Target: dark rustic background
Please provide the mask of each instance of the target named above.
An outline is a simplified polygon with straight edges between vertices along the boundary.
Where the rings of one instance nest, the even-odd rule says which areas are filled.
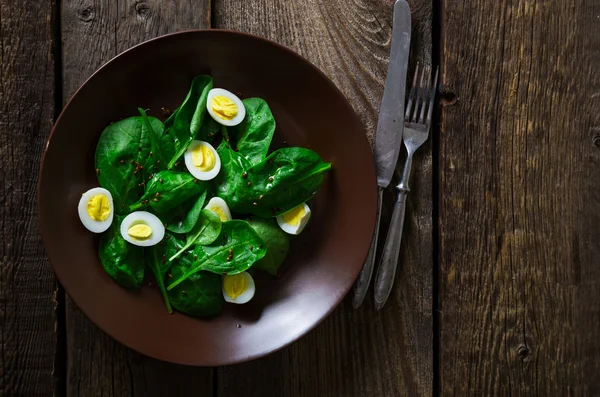
[[[600,0],[553,1],[541,0],[474,1],[409,0],[413,14],[413,50],[410,63],[441,64],[441,100],[432,139],[417,153],[400,267],[392,297],[382,312],[373,311],[371,296],[357,312],[347,300],[325,322],[299,342],[266,358],[240,365],[218,368],[181,367],[141,356],[111,339],[88,321],[58,286],[41,244],[36,211],[36,187],[40,158],[52,124],[64,103],[93,71],[123,50],[160,34],[195,28],[225,28],[254,33],[293,48],[328,74],[357,110],[370,137],[374,133],[387,65],[391,31],[393,0],[188,0],[172,1],[150,0],[0,0],[0,69],[2,74],[0,128],[0,395],[139,396],[378,396],[485,395],[600,396],[600,110]]]

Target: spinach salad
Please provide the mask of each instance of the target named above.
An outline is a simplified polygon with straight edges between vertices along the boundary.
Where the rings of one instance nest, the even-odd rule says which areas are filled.
[[[148,276],[154,278],[169,312],[174,309],[192,316],[213,316],[220,312],[225,302],[246,303],[254,296],[255,286],[251,272],[260,271],[276,276],[289,250],[290,236],[300,233],[310,218],[311,211],[307,203],[318,191],[331,164],[324,162],[318,154],[306,148],[290,147],[269,151],[276,126],[275,120],[267,103],[259,98],[240,99],[229,91],[213,87],[213,79],[205,74],[193,78],[189,92],[178,108],[163,122],[138,108],[139,115],[111,123],[102,131],[95,153],[95,167],[100,186],[82,194],[78,209],[82,224],[92,232],[100,233],[99,258],[107,274],[123,287],[136,290]]]

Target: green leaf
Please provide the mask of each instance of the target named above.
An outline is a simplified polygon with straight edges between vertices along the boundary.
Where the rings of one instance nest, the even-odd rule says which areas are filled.
[[[102,264],[107,274],[124,287],[131,289],[138,289],[144,277],[144,261],[142,248],[128,243],[122,237],[120,231],[120,224],[122,220],[116,218],[107,232],[101,235],[99,247],[99,256]]]
[[[277,275],[278,271],[288,254],[290,241],[289,235],[280,228],[275,219],[267,219],[256,217],[251,217],[248,221],[252,227],[264,241],[266,245],[266,252],[265,256],[253,265],[253,269],[258,269],[266,272],[274,276]]]
[[[174,115],[172,123],[169,118],[169,132],[175,140],[175,153],[169,162],[168,168],[172,169],[174,165],[200,131],[207,111],[206,106],[207,102],[208,92],[212,89],[213,81],[211,77],[206,75],[199,75],[193,79],[190,90],[183,102]]]
[[[128,214],[128,207],[139,199],[143,193],[141,185],[145,180],[146,170],[138,167],[147,164],[152,144],[152,133],[156,131],[163,131],[163,124],[157,118],[147,117],[147,125],[143,118],[138,116],[129,118],[113,123],[104,129],[99,139],[95,154],[95,163],[100,185],[108,190],[113,198],[116,214]]]
[[[252,165],[258,164],[266,157],[276,126],[274,118],[270,109],[266,102],[260,98],[251,98],[243,100],[246,112],[246,116],[240,124],[229,129],[229,135],[231,139],[231,146],[238,149],[238,152]]]
[[[181,277],[192,267],[193,257],[193,253],[190,249],[185,256],[180,256],[172,265],[170,269],[170,277],[166,278],[168,287],[168,293],[169,299],[173,307],[180,311],[189,315],[202,317],[216,315],[221,311],[224,303],[224,299],[222,293],[222,285],[221,276],[209,272],[201,271],[194,273],[176,286],[172,287],[173,281]],[[169,240],[175,244],[167,245],[167,256],[171,255],[182,248],[183,242],[173,237]]]
[[[147,264],[155,275],[156,282],[159,287],[169,313],[172,313],[172,308],[167,290],[164,282],[165,276],[169,270],[171,263],[166,260],[167,254],[176,249],[177,245],[176,237],[174,235],[167,233],[165,238],[161,243],[149,248],[150,254],[150,259]]]
[[[274,152],[258,164],[252,166],[239,153],[232,150],[226,142],[222,142],[217,151],[221,159],[221,170],[217,178],[217,195],[226,201],[233,212],[245,214],[252,214],[266,218],[273,217],[284,213],[298,205],[311,199],[318,191],[323,181],[325,173],[331,168],[331,164],[323,161],[318,154],[311,150],[297,147],[283,148]]]
[[[206,190],[207,184],[196,179],[190,173],[183,173],[168,171],[160,171],[154,175],[146,185],[145,193],[136,203],[130,206],[131,211],[137,210],[145,205],[149,205],[153,210],[160,214],[166,213],[179,206],[191,198],[201,194]]]
[[[207,191],[204,191],[200,196],[191,198],[181,205],[175,208],[167,214],[163,214],[161,217],[165,224],[165,228],[173,233],[184,234],[190,232],[197,222],[199,218],[207,196]]]
[[[143,122],[142,126],[144,134],[149,137],[151,145],[151,149],[145,162],[143,163],[145,175],[166,169],[167,164],[174,152],[174,145],[172,139],[164,139],[165,136],[162,130],[158,131],[155,131],[144,109],[138,108],[138,110],[142,118]]]
[[[207,209],[201,211],[200,217],[192,230],[186,235],[186,242],[182,248],[168,260],[172,261],[182,253],[187,250],[193,245],[207,245],[212,243],[219,237],[222,227],[222,223],[218,215]]]
[[[245,271],[249,268],[257,261],[263,258],[266,250],[262,239],[247,222],[239,220],[234,220],[223,223],[220,235],[214,242],[208,245],[197,245],[194,250],[195,259],[192,266],[180,277],[176,279],[169,287],[169,289],[173,288],[197,272],[202,271],[207,271],[219,274],[235,274]]]

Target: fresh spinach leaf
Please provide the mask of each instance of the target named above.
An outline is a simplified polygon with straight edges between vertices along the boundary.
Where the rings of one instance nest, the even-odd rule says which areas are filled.
[[[174,142],[171,138],[164,134],[164,126],[159,130],[155,130],[151,122],[144,109],[138,108],[138,110],[142,118],[143,123],[142,128],[147,129],[142,132],[150,138],[151,146],[151,150],[144,165],[145,175],[147,175],[167,168],[167,164],[174,154],[175,150]]]
[[[219,274],[236,274],[246,270],[252,266],[256,261],[261,259],[265,256],[266,249],[264,242],[251,226],[245,221],[237,220],[233,220],[223,223],[220,235],[214,242],[208,245],[197,245],[194,250],[194,255],[195,259],[192,266],[182,275],[173,282],[169,287],[170,290],[187,279],[192,275],[200,271],[207,271]]]
[[[280,228],[275,219],[268,219],[257,217],[251,217],[248,221],[252,227],[264,241],[266,245],[266,252],[265,256],[253,265],[253,269],[258,269],[266,272],[274,276],[277,275],[278,271],[286,257],[289,250],[290,240],[289,235]]]
[[[110,192],[113,198],[116,213],[125,214],[129,212],[128,207],[139,199],[143,193],[142,189],[145,175],[144,164],[146,164],[151,150],[152,140],[152,131],[163,131],[163,125],[157,118],[147,117],[148,125],[146,125],[143,118],[138,116],[115,122],[104,129],[99,139],[95,154],[95,162],[99,184]]]
[[[178,279],[188,272],[192,266],[193,258],[193,250],[188,250],[185,255],[180,257],[174,261],[170,269],[169,275],[166,279],[168,287],[168,293],[169,299],[173,307],[182,312],[194,316],[210,316],[218,314],[221,310],[224,303],[224,299],[222,293],[222,285],[221,276],[210,272],[200,271],[193,274],[176,286],[172,287],[173,281]],[[175,244],[169,245],[166,252],[167,256],[171,255],[182,248],[183,242],[173,237],[170,240]]]
[[[194,245],[207,245],[212,243],[219,237],[222,227],[222,223],[218,215],[209,210],[206,209],[201,211],[200,216],[195,226],[186,236],[186,242],[180,250],[168,259],[172,261],[185,251]]]
[[[165,224],[165,228],[173,233],[184,234],[190,232],[197,222],[199,218],[207,196],[207,191],[204,191],[199,197],[193,197],[189,199],[181,205],[175,208],[167,214],[160,215]]]
[[[213,81],[211,77],[206,75],[199,75],[193,79],[190,90],[179,108],[176,112],[171,127],[171,122],[169,122],[170,127],[169,132],[175,140],[175,145],[176,151],[169,162],[168,169],[172,169],[179,158],[198,134],[202,126],[207,111],[206,107],[207,103],[208,92],[212,89]]]
[[[331,164],[323,161],[318,154],[311,150],[297,147],[283,148],[274,152],[258,164],[252,166],[239,153],[234,151],[224,140],[217,150],[221,160],[221,170],[217,178],[217,195],[226,201],[233,212],[245,214],[252,214],[266,218],[277,216],[312,198],[319,189],[323,181],[325,173],[331,168]]]
[[[266,157],[275,129],[275,120],[269,107],[263,99],[259,98],[249,98],[242,101],[246,111],[246,115],[243,121],[238,125],[229,129],[229,135],[231,139],[231,146],[237,149],[240,154],[252,165],[258,164]]]
[[[206,184],[194,178],[191,174],[168,171],[160,171],[153,175],[146,185],[145,192],[141,198],[134,204],[130,206],[130,210],[134,211],[146,205],[148,205],[159,214],[165,213],[175,208],[183,203],[187,200],[200,194],[206,190]]]
[[[142,248],[128,243],[122,237],[120,231],[120,224],[123,218],[119,219],[115,218],[109,230],[101,235],[99,247],[99,256],[102,264],[107,274],[124,287],[131,289],[136,289],[140,286],[144,276],[144,260]]]
[[[156,281],[159,287],[169,313],[172,313],[172,308],[165,284],[165,276],[168,272],[171,265],[166,256],[177,249],[177,240],[174,235],[167,233],[165,239],[160,243],[148,249],[150,253],[149,261],[146,262],[148,267],[151,269],[155,276]]]

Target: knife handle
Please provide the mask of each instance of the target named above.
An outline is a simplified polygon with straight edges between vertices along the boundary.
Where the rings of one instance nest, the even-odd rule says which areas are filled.
[[[359,308],[363,301],[369,288],[370,282],[372,277],[377,247],[381,215],[383,192],[383,188],[378,188],[378,208],[375,229],[371,245],[362,270],[355,284],[355,291],[353,301],[354,310]]]
[[[406,205],[406,198],[409,190],[399,190],[398,196],[395,204],[388,232],[382,253],[382,255],[375,282],[375,292],[374,297],[376,310],[380,310],[386,302],[390,294],[394,282],[399,256]]]

